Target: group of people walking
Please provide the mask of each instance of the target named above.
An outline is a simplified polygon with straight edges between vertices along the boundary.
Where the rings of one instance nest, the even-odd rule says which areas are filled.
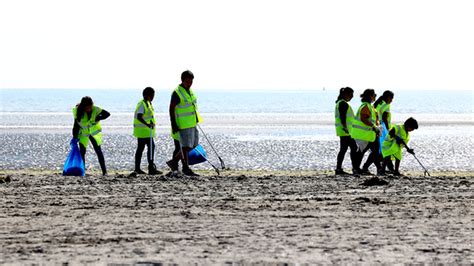
[[[182,174],[189,176],[199,176],[189,168],[188,153],[199,144],[199,133],[197,129],[197,124],[202,120],[199,114],[197,106],[197,98],[191,87],[193,83],[194,77],[193,73],[188,70],[181,73],[181,83],[172,93],[169,110],[172,131],[171,135],[174,141],[175,148],[171,159],[166,163],[171,169],[173,175],[177,175],[180,160],[182,163]],[[73,110],[74,121],[73,132],[73,143],[78,143],[84,164],[86,151],[89,141],[91,142],[99,160],[99,162],[103,175],[107,174],[104,157],[101,149],[102,137],[100,121],[108,118],[110,113],[94,105],[93,100],[87,96],[82,98],[80,103]],[[148,174],[153,175],[163,174],[156,167],[154,160],[154,156],[155,144],[153,140],[156,134],[156,120],[152,103],[155,93],[154,88],[148,87],[143,90],[143,99],[138,102],[135,110],[133,122],[133,134],[137,139],[137,147],[135,155],[135,168],[134,172],[138,174],[146,174],[141,168],[141,160],[144,149],[147,147]]]
[[[340,149],[337,156],[336,175],[344,175],[348,174],[342,169],[342,165],[346,152],[350,147],[350,156],[352,164],[352,173],[355,175],[370,175],[369,167],[373,164],[377,167],[377,175],[385,175],[389,173],[395,175],[401,175],[399,171],[400,162],[402,158],[402,148],[405,147],[409,153],[414,154],[414,150],[409,148],[407,144],[409,140],[409,132],[418,128],[418,123],[414,118],[410,117],[403,124],[395,125],[391,124],[391,116],[390,105],[394,98],[394,92],[387,90],[376,101],[376,95],[374,89],[367,89],[360,95],[361,99],[361,104],[355,115],[349,103],[354,95],[354,90],[348,86],[340,89],[339,95],[336,101],[335,112],[335,119],[336,133],[340,138]],[[365,153],[370,150],[370,153],[366,161],[361,168],[362,161]],[[391,160],[395,160],[395,167],[394,167]]]
[[[360,95],[362,104],[355,114],[349,103],[354,95],[354,91],[350,87],[340,88],[340,92],[336,101],[335,114],[336,135],[340,137],[340,150],[337,157],[336,175],[348,174],[341,168],[346,152],[350,148],[350,156],[352,163],[352,174],[357,175],[368,175],[370,164],[375,164],[378,175],[385,175],[388,171],[395,175],[400,175],[399,167],[402,156],[402,147],[406,147],[408,152],[415,153],[407,146],[410,132],[418,128],[418,123],[414,118],[408,118],[402,125],[391,125],[391,118],[390,105],[394,98],[394,92],[386,91],[376,100],[376,95],[374,89],[367,89]],[[199,176],[189,168],[189,152],[199,144],[199,133],[197,129],[198,123],[202,121],[197,108],[197,98],[191,88],[194,78],[193,72],[186,70],[181,75],[181,84],[172,92],[169,108],[169,114],[171,125],[171,133],[174,143],[174,149],[171,159],[166,162],[171,169],[173,175],[177,175],[180,160],[182,164],[182,174],[189,176]],[[74,121],[72,142],[79,145],[82,158],[85,164],[86,149],[90,141],[96,153],[103,175],[107,174],[104,156],[101,149],[102,137],[100,121],[108,118],[110,113],[95,105],[90,97],[86,96],[81,101],[73,110]],[[133,122],[133,134],[137,139],[137,147],[135,155],[135,174],[146,174],[141,168],[141,162],[143,151],[147,147],[148,174],[152,175],[163,174],[155,167],[154,156],[155,144],[153,140],[156,134],[156,121],[152,104],[155,94],[154,88],[148,87],[143,90],[143,99],[138,102],[135,110]],[[361,169],[362,158],[369,149],[370,153]],[[395,159],[395,166],[390,162]]]

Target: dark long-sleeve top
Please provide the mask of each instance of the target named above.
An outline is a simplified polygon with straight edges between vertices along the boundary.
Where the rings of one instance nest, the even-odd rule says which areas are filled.
[[[339,113],[342,125],[347,125],[346,122],[346,116],[348,108],[348,103],[344,101],[340,101],[338,109],[339,109]]]
[[[111,114],[107,111],[103,109],[102,110],[96,117],[96,122],[107,119],[110,115]],[[80,126],[75,119],[72,132],[73,136],[73,138],[78,138],[80,127]],[[87,114],[89,116],[92,114],[90,113]],[[84,114],[85,116],[86,114],[86,113]]]

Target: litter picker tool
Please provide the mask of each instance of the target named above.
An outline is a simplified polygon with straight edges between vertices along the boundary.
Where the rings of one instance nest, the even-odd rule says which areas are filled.
[[[218,158],[220,162],[221,166],[221,169],[224,170],[226,169],[225,164],[221,157],[219,155],[209,139],[205,133],[202,129],[198,123],[197,125],[199,129],[202,133],[209,144],[211,148],[214,152]]]
[[[402,143],[405,147],[406,147],[408,152],[413,155],[416,160],[420,165],[423,168],[424,172],[424,176],[428,175],[429,177],[430,175],[430,173],[428,171],[423,165],[420,161],[416,156],[412,148],[411,150],[403,140]]]

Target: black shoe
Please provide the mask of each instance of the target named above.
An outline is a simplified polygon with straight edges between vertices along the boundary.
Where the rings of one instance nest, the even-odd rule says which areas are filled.
[[[352,175],[356,177],[360,177],[360,169],[352,169]]]
[[[197,174],[190,169],[183,169],[182,173],[186,176],[190,176],[193,177],[191,176],[197,177],[201,175]]]
[[[150,164],[152,165],[149,165],[148,170],[148,174],[151,175],[161,175],[162,173],[161,171],[157,170],[155,165],[154,164]]]
[[[387,175],[384,170],[380,169],[381,170],[377,170],[377,176],[386,176]]]
[[[336,169],[335,171],[335,175],[348,175],[350,174],[346,172],[342,169]]]
[[[146,174],[146,172],[144,172],[144,171],[140,169],[136,169],[134,172],[137,174]]]
[[[394,171],[389,169],[390,170],[386,170],[385,173],[388,175],[393,175],[395,172]]]
[[[170,167],[171,170],[174,171],[178,170],[178,162],[177,162],[173,160],[170,160],[166,162],[167,166]]]
[[[367,169],[361,169],[360,172],[361,175],[374,175]]]
[[[401,177],[405,176],[402,174],[398,171],[394,171],[393,176]]]

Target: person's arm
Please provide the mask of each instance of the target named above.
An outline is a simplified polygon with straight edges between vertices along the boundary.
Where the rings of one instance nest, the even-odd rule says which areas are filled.
[[[388,112],[384,112],[382,115],[382,120],[385,124],[387,127],[388,128],[390,128],[390,126],[388,122],[388,118],[389,114]]]
[[[96,117],[96,122],[99,122],[100,120],[104,120],[108,118],[110,115],[111,114],[107,111],[103,109],[102,110]]]
[[[179,96],[175,93],[177,92],[173,92],[170,103],[169,110],[170,120],[173,134],[179,131],[179,128],[176,121],[175,112],[176,107],[179,103]]]
[[[144,105],[140,106],[138,111],[137,114],[137,120],[145,125],[150,128],[153,128],[153,123],[147,123],[143,118],[144,110],[144,106],[142,106]]]
[[[344,101],[339,104],[339,111],[341,122],[343,126],[344,132],[345,130],[348,134],[347,125],[347,118],[346,116],[348,108],[348,104]]]
[[[364,106],[361,111],[361,121],[368,126],[373,127],[376,125],[374,124],[370,121],[370,117],[371,117],[369,108],[366,106]]]
[[[77,139],[79,134],[80,127],[77,121],[74,118],[74,121],[72,133],[74,139]]]

